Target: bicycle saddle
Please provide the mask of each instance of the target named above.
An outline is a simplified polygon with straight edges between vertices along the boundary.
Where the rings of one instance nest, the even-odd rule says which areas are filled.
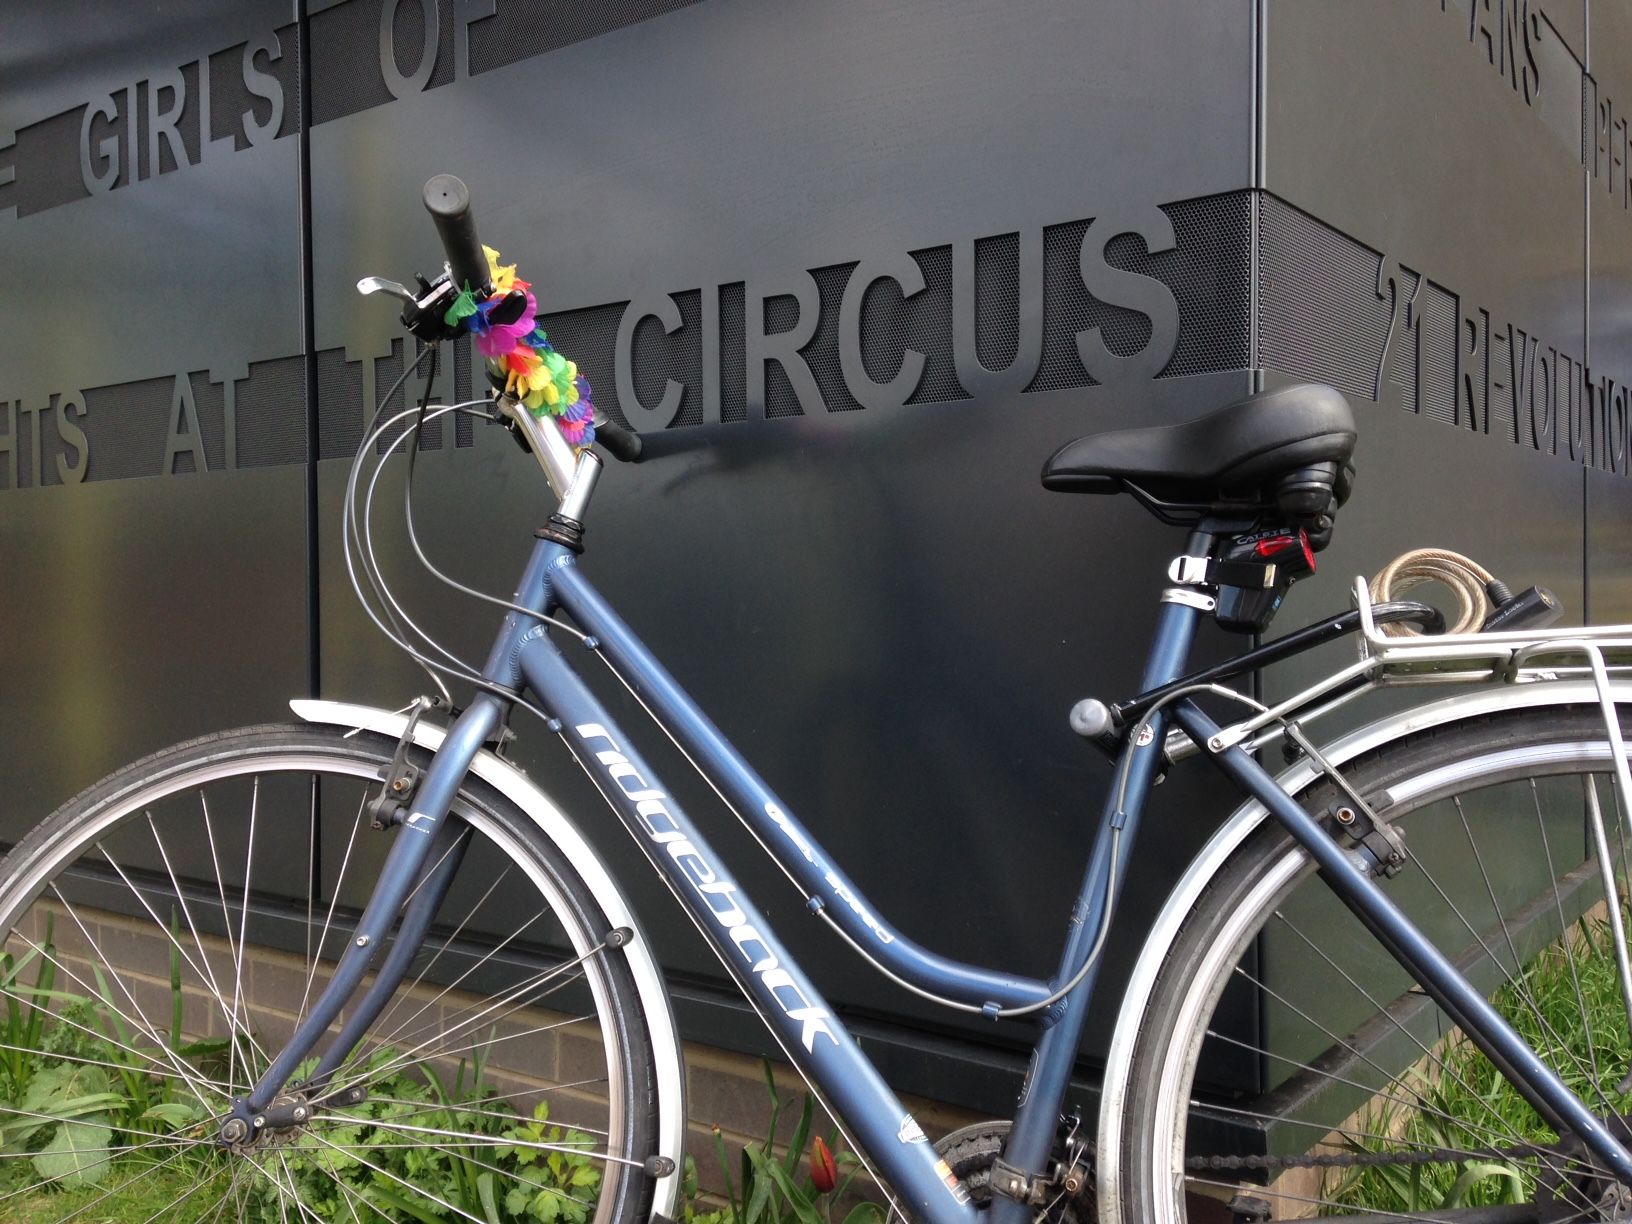
[[[1046,462],[1042,474],[1042,485],[1052,491],[1110,494],[1134,489],[1151,500],[1188,507],[1202,507],[1221,502],[1275,502],[1277,490],[1270,487],[1280,478],[1320,464],[1333,463],[1335,505],[1346,501],[1352,470],[1349,464],[1357,438],[1352,411],[1342,394],[1328,385],[1300,384],[1250,396],[1204,416],[1181,424],[1093,434],[1065,444]]]

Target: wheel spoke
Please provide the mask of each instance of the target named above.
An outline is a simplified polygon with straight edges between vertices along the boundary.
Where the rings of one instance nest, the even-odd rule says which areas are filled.
[[[1129,1224],[1178,1224],[1196,1217],[1179,1186],[1216,1201],[1239,1190],[1272,1201],[1276,1219],[1315,1215],[1360,1219],[1521,1218],[1530,1206],[1550,1223],[1598,1218],[1613,1184],[1572,1134],[1556,1135],[1480,1050],[1324,887],[1306,854],[1278,828],[1266,825],[1202,891],[1165,956],[1124,1082],[1126,1120],[1119,1135],[1119,1206]],[[1512,1022],[1537,1056],[1619,1134],[1629,1120],[1628,1040],[1632,1035],[1632,964],[1626,928],[1628,828],[1592,776],[1608,771],[1597,709],[1499,712],[1410,735],[1343,768],[1349,785],[1410,840],[1409,870],[1375,880]],[[1345,793],[1322,780],[1298,797],[1309,812],[1326,813]]]
[[[222,1146],[216,1133],[231,1097],[251,1084],[290,1027],[309,1015],[363,872],[367,797],[395,746],[369,734],[354,742],[337,730],[241,731],[174,750],[75,801],[0,874],[0,928],[11,932],[14,971],[0,983],[0,1021],[8,1004],[37,1019],[39,1039],[0,1034],[0,1074],[41,1057],[56,1069],[35,1100],[0,1106],[0,1135],[31,1134],[52,1142],[49,1126],[103,1127],[72,1132],[81,1168],[107,1169],[95,1188],[77,1185],[44,1215],[85,1219],[375,1223],[397,1215],[393,1203],[413,1199],[438,1218],[488,1223],[477,1185],[529,1186],[527,1162],[568,1157],[598,1169],[598,1184],[539,1186],[592,1224],[637,1224],[651,1204],[643,1158],[656,1148],[657,1107],[636,1085],[651,1081],[646,1032],[627,1050],[611,1043],[641,1012],[626,959],[605,954],[608,924],[568,857],[507,800],[460,791],[451,810],[471,831],[443,907],[383,1015],[320,1094],[303,1126],[237,1149]],[[30,1166],[36,1154],[20,1146],[0,1151],[7,1188],[61,1192]],[[49,1093],[57,1082],[81,1091],[92,1113],[65,1116]],[[328,831],[339,873],[316,878]],[[335,1106],[335,1094],[355,1086],[368,1092],[356,1108]],[[549,1096],[556,1108],[546,1126],[529,1114],[532,1104]],[[285,842],[298,828],[310,843],[304,852]],[[527,1086],[540,1070],[554,1083]]]
[[[1616,882],[1615,866],[1610,853],[1605,826],[1594,780],[1589,774],[1584,781],[1590,827],[1605,889],[1605,898],[1622,996],[1623,1007],[1628,1020],[1628,1037],[1632,1040],[1632,965],[1629,961],[1621,901]]]

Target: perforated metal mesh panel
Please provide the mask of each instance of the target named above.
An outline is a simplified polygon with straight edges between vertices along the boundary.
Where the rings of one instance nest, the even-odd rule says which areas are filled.
[[[348,457],[354,454],[362,439],[363,416],[362,411],[363,374],[360,365],[346,362],[343,349],[328,349],[317,353],[318,402],[318,456],[319,460]]]
[[[1403,409],[1414,412],[1418,410],[1418,394],[1417,379],[1414,372],[1417,359],[1417,333],[1415,329],[1405,331],[1406,311],[1405,303],[1411,302],[1422,285],[1422,278],[1415,273],[1400,269],[1395,290],[1399,300],[1394,308],[1401,321],[1402,330],[1393,338],[1388,377],[1390,387],[1399,396]],[[1413,307],[1417,327],[1421,327],[1420,302]]]
[[[271,101],[249,91],[244,80],[243,55],[247,43],[241,43],[210,56],[212,135],[217,138],[234,137],[235,149],[247,148],[250,143],[243,130],[245,112],[252,114],[257,125],[268,122],[271,115]],[[300,110],[298,29],[293,23],[275,30],[280,56],[275,61],[268,56],[256,56],[255,68],[276,78],[282,88],[283,110],[277,133],[278,138],[294,135],[299,129]]]
[[[380,43],[380,5],[351,1],[314,14],[310,20],[312,124],[322,124],[393,100],[378,67]],[[412,2],[398,5],[400,22],[407,16],[401,11],[412,8],[418,21],[418,5]],[[451,62],[451,47],[445,52],[439,46],[438,55],[448,54]]]
[[[307,448],[304,376],[304,359],[298,355],[249,365],[249,379],[240,383],[236,390],[238,455],[240,467],[270,466],[305,462]]]
[[[391,355],[375,360],[375,398],[385,395],[401,376],[408,360],[404,338],[393,339]],[[387,401],[381,413],[381,421],[407,408],[417,407],[423,392],[424,379],[429,368],[430,357]],[[435,450],[442,446],[448,418],[440,417],[428,421],[420,433],[420,449]],[[387,431],[376,445],[377,452],[383,453],[399,439],[412,422],[407,419]],[[365,416],[373,417],[375,405],[368,404]],[[449,360],[448,353],[442,352],[439,361]],[[433,401],[441,402],[441,396],[433,394]]]
[[[853,397],[844,381],[842,367],[838,354],[838,318],[845,289],[857,263],[845,263],[815,270],[812,275],[818,286],[821,304],[821,319],[817,330],[806,350],[811,357],[809,365],[829,411],[854,411],[863,407]],[[900,360],[900,349],[894,350],[894,365],[886,369],[887,361],[876,360],[867,341],[874,331],[868,324],[871,292],[862,304],[861,327],[863,364],[874,378],[885,379],[893,376]],[[873,287],[873,293],[885,292],[885,284]],[[888,289],[899,297],[899,291],[891,284]]]
[[[1019,300],[1019,234],[1013,233],[977,240],[974,247],[976,325],[976,351],[979,362],[989,369],[1005,369],[1012,363],[1018,349],[1019,337],[1019,316],[1015,308]]]
[[[1130,232],[1111,239],[1105,247],[1106,262],[1116,268],[1155,279],[1170,287],[1178,304],[1181,324],[1175,350],[1158,377],[1172,377],[1245,367],[1249,364],[1250,314],[1251,192],[1237,192],[1167,205],[1162,210],[1174,227],[1175,249],[1150,254],[1143,240]],[[1047,391],[1095,384],[1076,354],[1076,333],[1097,326],[1109,351],[1124,356],[1140,351],[1150,340],[1150,320],[1141,313],[1097,300],[1084,286],[1078,261],[1089,219],[1046,228],[1044,235],[1044,343],[1041,364],[1027,391]],[[1012,305],[993,308],[1012,313]]]
[[[698,0],[598,0],[594,3],[583,3],[579,0],[544,0],[528,5],[500,4],[493,16],[476,22],[470,27],[471,72],[484,72],[690,6]]]
[[[1417,300],[1422,338],[1422,355],[1420,411],[1436,419],[1451,423],[1456,417],[1456,363],[1455,358],[1458,322],[1458,302],[1456,297],[1429,281],[1420,289]]]
[[[1391,303],[1376,292],[1382,256],[1271,195],[1262,200],[1259,278],[1260,305],[1258,362],[1265,367],[1297,377],[1329,383],[1345,393],[1364,399],[1375,399],[1378,367],[1390,321]]]
[[[769,419],[804,415],[784,365],[781,361],[768,360],[764,373],[765,401],[765,416]],[[797,299],[789,295],[777,295],[763,300],[764,332],[767,337],[792,330],[801,322]],[[824,364],[837,364],[837,354],[835,349],[832,353],[822,353],[816,359]],[[801,352],[801,356],[813,348],[814,338]]]
[[[84,108],[77,108],[18,130],[13,154],[18,175],[10,190],[10,201],[16,205],[19,218],[89,196],[80,174],[79,147]],[[101,138],[112,134],[123,140],[123,128],[104,127],[99,124],[92,129],[92,139],[99,144]],[[125,158],[121,151],[121,166]]]
[[[189,375],[189,383],[202,440],[202,448],[205,462],[209,470],[218,471],[225,469],[225,389],[222,384],[211,382],[207,373],[200,372]],[[177,454],[175,468],[178,473],[196,470],[193,454]]]
[[[912,252],[926,281],[923,292],[901,301],[893,285],[871,293],[861,315],[862,348],[865,359],[871,342],[892,355],[891,360],[896,360],[903,344],[925,354],[923,377],[908,404],[937,403],[969,398],[957,380],[952,347],[951,307],[953,287],[951,246],[945,246]],[[890,310],[890,296],[895,294],[899,315]],[[870,319],[867,306],[871,304],[878,313]]]
[[[156,378],[112,386],[87,389],[84,396],[86,415],[78,422],[86,433],[90,454],[87,480],[110,480],[152,475],[161,471],[174,388],[174,378]]]
[[[175,124],[174,138],[181,145],[188,165],[196,164],[200,161],[201,143],[198,127],[201,97],[198,85],[198,64],[194,61],[179,68],[183,80],[181,106],[178,110],[172,84],[156,89],[158,97],[147,101],[147,107],[157,106],[167,117],[165,125]],[[144,107],[142,125],[143,130],[142,151],[143,164],[147,175],[174,172],[180,165],[175,154],[170,134],[163,131],[158,142],[158,166],[152,164],[147,133],[149,110]],[[212,96],[212,127],[216,123]],[[147,88],[153,87],[150,81]]]
[[[721,343],[721,421],[741,421],[746,419],[746,291],[743,282],[721,285],[719,292]]]
[[[674,423],[678,426],[701,424],[702,418],[702,295],[700,289],[672,295],[683,325],[671,335],[665,333],[662,324],[654,318],[643,319],[634,336],[632,371],[636,393],[642,404],[655,405],[660,402],[668,379],[673,378],[684,386],[680,409]],[[616,396],[612,371],[606,371],[595,382],[597,404],[603,396]]]
[[[615,344],[618,326],[624,309],[624,302],[548,314],[539,320],[551,343],[562,352],[571,356],[591,382],[595,404],[620,423],[627,423],[617,403],[614,375]],[[485,380],[478,355],[472,355],[477,362],[474,379]]]
[[[16,163],[17,181],[0,189],[0,209],[15,204],[21,217],[89,197],[80,166],[82,128],[87,106],[79,106],[19,129],[14,148],[0,157],[0,165]],[[117,119],[94,119],[89,137],[96,148],[109,138],[117,140],[119,167],[114,190],[182,169],[168,136],[158,140],[158,165],[153,164],[148,135],[151,81],[135,81],[134,106],[137,117],[137,138],[132,152],[128,126],[131,120],[132,95],[122,87],[110,97]],[[248,91],[243,78],[244,43],[208,56],[211,97],[210,136],[220,140],[233,135],[236,149],[248,147],[241,117],[247,110],[263,123],[271,116],[271,102]],[[256,68],[277,78],[282,88],[284,107],[277,134],[280,138],[297,132],[299,125],[297,28],[292,24],[277,29],[281,53],[279,59],[257,58]],[[189,166],[198,164],[203,154],[199,118],[202,103],[198,62],[194,60],[179,66],[186,96],[172,123]],[[166,111],[174,104],[169,87],[159,91],[158,104]]]

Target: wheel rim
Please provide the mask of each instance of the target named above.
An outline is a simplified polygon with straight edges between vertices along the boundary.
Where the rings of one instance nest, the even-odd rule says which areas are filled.
[[[629,1179],[626,1065],[616,1024],[590,1025],[551,1006],[582,1001],[591,1020],[617,1011],[598,931],[515,829],[463,798],[455,809],[476,834],[444,912],[408,975],[414,988],[386,1008],[367,1041],[332,1080],[334,1090],[361,1085],[370,1095],[353,1109],[319,1103],[305,1124],[233,1157],[219,1150],[212,1131],[230,1094],[243,1091],[277,1048],[267,1017],[287,1024],[310,1007],[349,930],[348,894],[367,891],[369,847],[363,803],[384,760],[319,746],[274,751],[250,747],[184,763],[95,804],[94,817],[60,829],[11,869],[0,897],[0,924],[11,956],[0,999],[28,1019],[42,983],[53,990],[35,1025],[0,1042],[6,1075],[31,1062],[0,1109],[10,1172],[0,1202],[32,1203],[38,1220],[74,1218],[91,1203],[100,1211],[180,1178],[178,1193],[155,1218],[394,1219],[393,1200],[420,1199],[448,1218],[486,1223],[489,1201],[507,1218],[527,1218],[531,1198],[548,1197],[562,1220],[610,1218]],[[298,1003],[285,994],[276,1009],[257,996],[262,975],[272,984],[288,958],[262,956],[257,938],[288,877],[288,844],[305,813],[272,802],[292,790],[321,805],[325,825],[317,853],[345,846],[339,866],[325,865],[332,900],[306,902],[305,978]],[[504,1044],[555,1052],[554,1086],[491,1071],[490,1055]],[[140,928],[169,961],[169,1012],[152,976],[117,965]],[[237,836],[211,796],[247,787],[253,799]],[[142,1099],[132,1080],[160,1100],[142,1121],[110,1098]],[[552,1112],[536,1124],[526,1115],[541,1100]],[[213,885],[198,879],[202,862],[215,869]],[[232,879],[234,861],[247,865],[247,882]]]
[[[1185,1168],[1192,1096],[1211,1113],[1220,1110],[1220,1102],[1191,1091],[1204,1053],[1232,1040],[1242,1053],[1270,1059],[1275,1056],[1261,1046],[1254,1050],[1214,1028],[1217,1009],[1232,981],[1240,979],[1256,987],[1265,987],[1252,973],[1243,974],[1239,963],[1246,952],[1266,953],[1259,941],[1271,922],[1281,923],[1290,898],[1297,898],[1299,886],[1321,890],[1319,883],[1307,882],[1308,864],[1302,852],[1294,849],[1277,858],[1253,877],[1250,887],[1230,894],[1231,908],[1214,932],[1213,945],[1197,958],[1191,979],[1196,986],[1182,996],[1175,1019],[1163,1029],[1165,1045],[1155,1066],[1153,1105],[1149,1113],[1153,1168],[1129,1167],[1129,1181],[1165,1188],[1150,1191],[1146,1217],[1162,1223],[1186,1220],[1185,1192],[1221,1199],[1240,1189],[1269,1201],[1276,1220],[1317,1213],[1374,1211],[1379,1218],[1422,1219],[1422,1212],[1447,1205],[1433,1200],[1438,1191],[1432,1183],[1413,1190],[1415,1205],[1385,1207],[1374,1201],[1352,1206],[1355,1187],[1343,1196],[1350,1206],[1328,1201],[1329,1181],[1317,1193],[1249,1188],[1230,1170],[1196,1173]],[[1591,771],[1612,844],[1622,906],[1627,902],[1625,879],[1629,860],[1627,831],[1608,771],[1608,746],[1588,743],[1553,743],[1477,753],[1446,766],[1425,770],[1393,783],[1386,789],[1393,806],[1388,809],[1406,830],[1408,844],[1412,844],[1411,824],[1460,795],[1463,801],[1455,806],[1462,818],[1468,815],[1468,798],[1528,784],[1530,777],[1577,784]],[[1388,1127],[1370,1131],[1370,1120],[1387,1114],[1357,1114],[1340,1116],[1326,1133],[1328,1138],[1340,1129],[1350,1133],[1339,1136],[1354,1147],[1371,1147],[1399,1152],[1428,1146],[1414,1136],[1420,1133],[1391,1120]],[[1436,1089],[1447,1082],[1448,1072],[1466,1079],[1468,1066],[1455,1042],[1430,1042],[1420,1049],[1418,1080],[1423,1088],[1413,1096],[1396,1093],[1409,1106],[1421,1099],[1432,1110]],[[1597,1211],[1596,1195],[1608,1185],[1577,1179],[1575,1184],[1541,1191],[1556,1194],[1569,1210]],[[1476,1119],[1473,1134],[1483,1140],[1480,1146],[1498,1147],[1521,1127],[1497,1127],[1490,1118]],[[1616,1072],[1613,1078],[1599,1068],[1599,1079],[1616,1079],[1628,1070],[1629,1055],[1624,1049],[1628,1023],[1624,1010],[1619,1017]],[[1564,905],[1561,888],[1553,893],[1561,912],[1552,929],[1555,940],[1560,928],[1575,929],[1573,912],[1582,905],[1573,892],[1569,905]],[[1547,836],[1555,814],[1536,806],[1537,841],[1559,856],[1558,838]],[[1366,1049],[1347,1028],[1328,1032],[1338,1056],[1348,1056]],[[1625,1116],[1629,1100],[1600,1081],[1596,1103]],[[1312,1068],[1307,1060],[1292,1068],[1288,1079],[1314,1074],[1335,1077],[1343,1074],[1327,1065]],[[1594,1059],[1610,1034],[1601,1031],[1589,1045],[1590,1056],[1563,1055],[1560,1062],[1581,1063]],[[1531,1010],[1522,990],[1509,988],[1512,1020]],[[1506,951],[1503,937],[1486,930],[1482,935],[1496,953],[1488,959],[1500,964]],[[1502,1199],[1480,1189],[1476,1178],[1459,1204]],[[1563,1162],[1552,1156],[1535,1159],[1522,1177]],[[1473,866],[1474,877],[1483,885],[1490,883],[1490,863]],[[1265,1009],[1296,1010],[1296,1002],[1276,997]],[[1392,1027],[1404,1032],[1409,1025],[1381,1022],[1373,1028],[1393,1037]],[[1512,956],[1524,962],[1523,940],[1514,937]],[[1365,1064],[1365,1058],[1339,1057],[1336,1064]],[[1554,872],[1554,877],[1576,875],[1567,868]],[[1326,1121],[1299,1123],[1310,1128],[1327,1125]],[[1473,1146],[1465,1136],[1461,1144],[1448,1143],[1440,1146]],[[1462,905],[1457,916],[1466,919],[1469,907]],[[1523,987],[1530,970],[1517,974]],[[1504,920],[1498,930],[1513,936]],[[1306,930],[1299,935],[1299,944],[1308,943]],[[1359,1192],[1375,1196],[1375,1191],[1361,1187]],[[1376,1111],[1375,1097],[1367,1109]]]

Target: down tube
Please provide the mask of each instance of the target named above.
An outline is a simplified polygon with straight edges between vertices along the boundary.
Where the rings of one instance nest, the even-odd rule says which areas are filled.
[[[704,838],[553,643],[538,629],[525,634],[519,662],[530,686],[562,724],[560,734],[574,756],[652,862],[774,1032],[782,1048],[822,1092],[876,1168],[919,1217],[935,1224],[975,1224],[976,1216],[968,1194],[818,992],[772,932],[759,920],[759,912]]]

